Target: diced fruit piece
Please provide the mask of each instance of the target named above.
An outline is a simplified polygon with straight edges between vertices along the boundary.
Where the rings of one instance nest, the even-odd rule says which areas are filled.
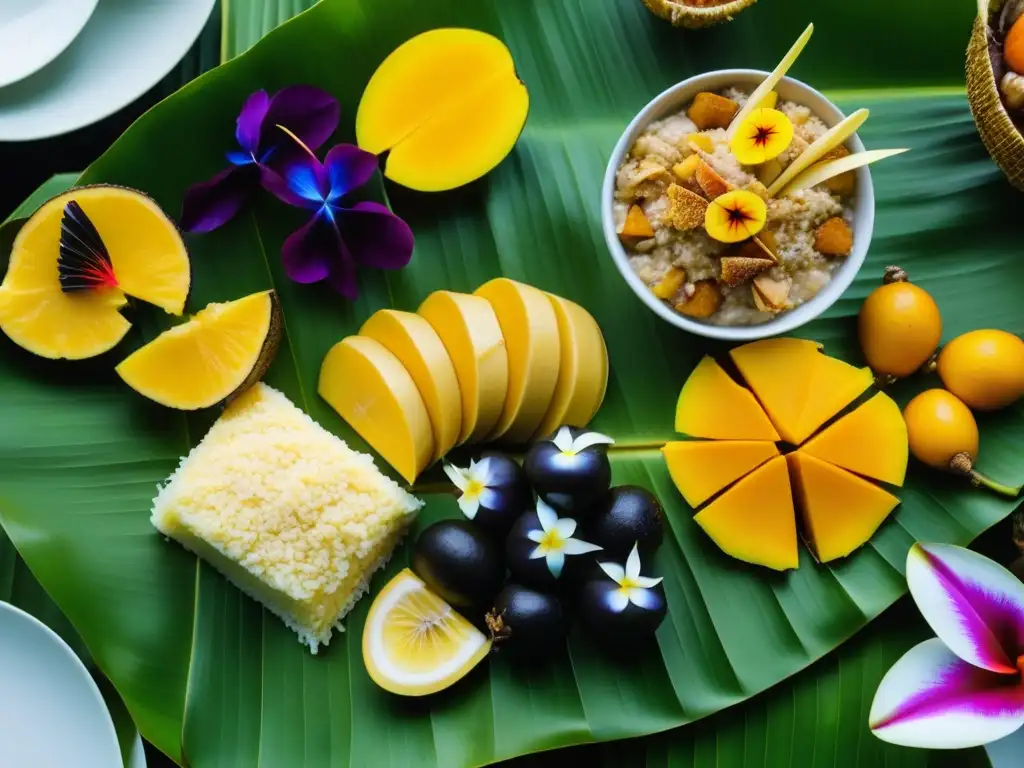
[[[362,96],[356,118],[356,133],[359,146],[375,154],[390,150],[385,166],[385,175],[399,183],[421,191],[437,191],[459,187],[489,172],[510,152],[521,131],[528,112],[529,100],[525,86],[519,81],[508,48],[497,38],[476,30],[449,28],[430,30],[407,41],[388,56],[372,76]]]
[[[545,293],[531,286],[505,278],[496,278],[479,287],[474,294],[489,301],[498,320],[505,343],[508,365],[508,383],[502,413],[488,436],[489,440],[501,439],[511,443],[525,443],[537,430],[551,402],[558,377],[560,358],[560,339],[555,311]]]
[[[762,312],[779,312],[789,307],[788,297],[792,287],[792,282],[790,278],[774,279],[764,274],[753,279],[752,289],[755,306]]]
[[[582,307],[568,300],[549,293],[547,297],[551,301],[557,319],[560,343],[560,361],[558,377],[550,404],[534,436],[537,440],[553,433],[560,425],[567,424],[585,427],[597,412],[603,400],[606,391],[609,366],[607,350],[601,330],[594,318]]]
[[[853,248],[853,234],[848,224],[840,217],[832,217],[819,226],[815,234],[815,241],[814,246],[817,251],[825,255],[834,256],[847,256]]]
[[[667,443],[662,449],[669,472],[677,488],[690,507],[696,508],[719,491],[780,453],[774,442],[762,441],[723,440],[719,441],[680,441]]]
[[[689,146],[704,152],[711,153],[714,151],[714,143],[712,139],[709,135],[700,133],[691,133],[686,138]]]
[[[714,128],[727,128],[739,109],[739,104],[731,99],[709,92],[701,92],[696,95],[686,114],[701,131]]]
[[[822,156],[836,147],[846,142],[868,118],[869,113],[868,109],[859,109],[827,132],[814,142],[790,163],[782,173],[769,187],[769,193],[774,197],[802,172],[809,167],[820,160]]]
[[[762,230],[767,218],[767,207],[763,199],[751,192],[744,190],[733,190],[714,199],[708,207],[705,216],[704,225],[708,235],[718,241],[728,243],[739,242],[754,236]]]
[[[667,195],[669,199],[669,208],[665,215],[665,220],[674,228],[681,231],[687,231],[703,225],[708,206],[708,202],[698,194],[673,182],[667,189]]]
[[[130,355],[116,367],[117,373],[130,387],[146,397],[168,407],[184,410],[194,410],[212,406],[240,394],[261,379],[276,353],[281,331],[280,313],[274,291],[264,291],[230,302],[210,304],[185,323],[172,327]]]
[[[700,281],[694,284],[694,293],[684,301],[679,302],[674,305],[675,309],[682,314],[699,319],[709,318],[720,308],[723,299],[720,289],[714,279]]]
[[[430,419],[434,441],[434,460],[439,459],[457,444],[461,428],[462,406],[458,381],[453,363],[440,338],[428,321],[419,315],[407,312],[384,309],[373,314],[359,330],[359,335],[378,341],[399,360],[409,373],[422,397]]]
[[[821,356],[820,345],[814,342],[792,338],[765,339],[732,349],[730,355],[748,385],[753,391],[781,436],[786,442],[796,443],[805,403],[812,393],[811,386]]]
[[[654,236],[654,231],[642,208],[638,205],[632,205],[629,209],[621,230],[617,233],[622,237],[631,237],[644,238]]]
[[[460,388],[462,408],[460,443],[480,440],[492,429],[500,416],[505,400],[508,384],[508,356],[505,349],[505,342],[496,316],[489,302],[481,297],[444,291],[435,291],[421,304],[417,312],[429,322],[441,339],[454,365]]]
[[[363,660],[370,678],[380,687],[392,693],[405,696],[423,696],[440,691],[452,685],[463,677],[488,655],[492,641],[431,591],[408,569],[403,569],[383,589],[372,604],[364,626],[362,641]]]
[[[794,442],[801,443],[813,434],[829,419],[853,401],[872,385],[874,378],[873,374],[869,368],[857,368],[837,359],[820,354],[814,371],[808,396],[794,438]]]
[[[751,392],[734,381],[712,357],[705,356],[698,364],[685,383],[678,398],[675,416],[675,430],[682,434],[715,440],[751,440],[776,441],[781,438]]]
[[[1011,26],[1004,42],[1003,55],[1006,66],[1013,72],[1017,74],[1024,74],[1024,25],[1021,21],[1021,17],[1018,17]]]
[[[412,377],[399,360],[380,343],[370,338],[353,336],[336,343],[327,354],[321,367],[318,392],[366,442],[410,484],[430,462],[434,451],[432,431],[426,407]]]
[[[729,286],[736,286],[773,267],[775,262],[765,258],[750,258],[743,256],[727,256],[720,259],[721,273],[721,282]]]
[[[653,294],[662,300],[670,300],[676,295],[686,279],[686,272],[679,268],[672,266],[652,289]]]
[[[693,154],[684,159],[683,161],[674,165],[672,171],[681,182],[689,182],[694,180],[698,168],[703,161],[699,155]]]
[[[803,525],[806,543],[818,561],[824,563],[846,556],[867,542],[886,518],[900,502],[898,498],[879,487],[851,473],[815,458],[808,454],[799,452],[787,455]]]
[[[779,97],[777,91],[771,91],[765,96],[755,108],[755,109],[760,108],[775,109],[777,105]]]
[[[842,196],[849,196],[855,191],[856,175],[851,171],[847,171],[820,182],[831,191]],[[839,160],[850,156],[851,152],[845,145],[841,144],[826,154],[815,164],[802,173],[801,177],[825,166],[833,160]],[[794,191],[794,186],[792,182],[786,191],[790,192]],[[793,179],[795,183],[799,179]]]
[[[730,140],[730,150],[735,158],[743,165],[760,165],[778,156],[788,148],[793,139],[794,131],[793,124],[785,114],[775,109],[761,108],[755,110],[737,127]]]
[[[868,401],[830,426],[801,447],[800,451],[861,475],[897,486],[902,486],[905,476],[908,457],[907,429],[898,405],[884,393],[877,393]]]
[[[713,200],[718,197],[728,192],[731,188],[728,182],[721,176],[706,162],[701,160],[696,169],[695,177],[699,185],[709,200]]]
[[[694,520],[726,554],[742,561],[778,570],[796,569],[799,564],[798,545],[793,502],[786,459],[782,456],[778,456],[747,475],[696,515]]]

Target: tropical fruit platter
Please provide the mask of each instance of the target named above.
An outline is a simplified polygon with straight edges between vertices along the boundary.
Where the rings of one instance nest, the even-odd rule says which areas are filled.
[[[7,537],[143,737],[178,766],[475,766],[598,742],[571,757],[615,764],[925,765],[930,749],[978,749],[1024,724],[1024,583],[966,546],[991,527],[1008,535],[1024,481],[1024,309],[1016,195],[1024,160],[1017,79],[1024,78],[1024,3],[930,13],[872,1],[850,11],[789,1],[444,2],[323,0],[147,112],[72,185],[41,196],[0,227],[0,598]],[[865,56],[862,40],[880,25],[906,46]]]

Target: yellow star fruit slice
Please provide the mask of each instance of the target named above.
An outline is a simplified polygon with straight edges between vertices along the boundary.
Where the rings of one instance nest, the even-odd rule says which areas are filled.
[[[779,450],[772,441],[677,441],[668,443],[661,448],[672,480],[689,506],[696,508],[724,488],[772,458],[779,455]]]
[[[675,416],[675,431],[694,437],[718,440],[759,440],[776,441],[780,439],[779,434],[751,392],[738,384],[710,356],[705,356],[698,364],[685,383],[678,398]]]
[[[374,339],[354,335],[335,344],[325,357],[320,372],[318,392],[366,442],[410,484],[430,462],[434,453],[433,438],[427,409],[412,377],[396,356]]]
[[[806,543],[818,561],[824,563],[846,556],[866,543],[882,523],[900,502],[898,498],[881,488],[851,473],[820,460],[807,453],[797,452],[787,456],[798,502]]]
[[[709,504],[693,518],[707,533],[723,552],[737,559],[781,571],[798,568],[799,558],[795,514],[786,460],[784,456],[778,456],[747,475]]]

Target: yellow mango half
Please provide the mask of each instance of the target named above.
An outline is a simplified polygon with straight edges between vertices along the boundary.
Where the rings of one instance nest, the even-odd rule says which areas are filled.
[[[743,561],[781,571],[798,568],[799,558],[795,516],[786,459],[779,455],[746,476],[697,514],[694,519],[726,554]]]
[[[491,171],[512,149],[524,125],[529,107],[528,92],[517,76],[511,55],[504,43],[487,33],[468,29],[448,28],[429,31],[412,38],[392,52],[376,70],[362,95],[355,120],[358,146],[377,155],[390,150],[383,173],[397,183],[421,191],[441,191],[464,185]]]
[[[857,368],[837,359],[819,353],[809,390],[793,441],[797,444],[801,443],[813,434],[828,420],[859,396],[873,384],[874,376],[870,368]]]
[[[908,440],[906,426],[898,405],[884,393],[878,393],[869,400],[831,425],[802,446],[798,451],[864,476],[901,487],[905,479],[908,457]]]
[[[458,443],[462,418],[461,396],[455,369],[450,357],[437,333],[426,319],[413,313],[384,309],[373,314],[360,329],[359,335],[374,339],[395,355],[412,377],[422,397],[430,419],[434,440],[434,460],[439,459]]]
[[[560,363],[560,339],[557,319],[553,306],[545,293],[531,286],[505,278],[496,278],[483,285],[474,293],[490,302],[498,320],[505,343],[508,359],[508,384],[502,413],[488,436],[490,440],[502,439],[510,443],[525,443],[536,432],[550,405],[558,378]]]
[[[706,356],[698,364],[685,383],[678,398],[675,416],[675,431],[689,436],[719,440],[759,440],[776,441],[781,438],[751,392],[738,384],[711,357]]]
[[[370,338],[355,336],[339,341],[326,355],[320,371],[318,392],[366,442],[410,484],[429,463],[434,451],[431,427],[425,404],[411,376],[399,360],[380,343]]]
[[[504,337],[493,308],[487,300],[481,297],[445,291],[435,291],[421,305],[416,312],[426,319],[437,333],[454,365],[461,395],[462,413],[459,443],[480,441],[491,431],[501,415],[509,383],[509,366]]]
[[[720,441],[680,441],[667,443],[661,450],[674,483],[689,506],[695,509],[719,491],[780,453],[774,442],[764,441],[724,440]]]
[[[603,335],[595,319],[583,308],[571,301],[548,293],[547,297],[552,304],[558,325],[560,358],[558,376],[550,405],[534,435],[538,439],[554,433],[560,425],[586,426],[600,408],[606,391],[609,367],[608,354]]]
[[[819,562],[827,562],[846,556],[867,542],[886,518],[900,502],[898,498],[879,487],[851,473],[815,458],[809,454],[798,452],[787,457],[803,523],[804,536],[809,548]]]

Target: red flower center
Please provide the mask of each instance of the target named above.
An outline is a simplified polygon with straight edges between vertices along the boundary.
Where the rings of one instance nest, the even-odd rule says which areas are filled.
[[[740,206],[736,205],[735,207],[724,207],[728,215],[730,230],[744,226],[746,223],[754,218]]]
[[[756,126],[754,136],[752,137],[755,145],[762,148],[766,146],[773,135],[774,137],[776,130],[771,126]]]

